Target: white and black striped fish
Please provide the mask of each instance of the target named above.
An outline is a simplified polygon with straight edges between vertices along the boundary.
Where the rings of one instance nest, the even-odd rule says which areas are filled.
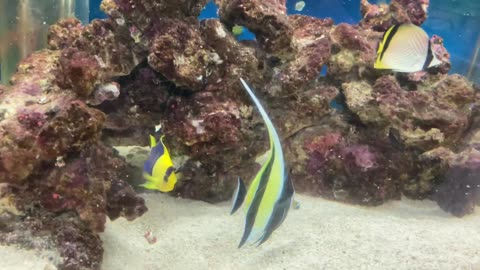
[[[421,28],[413,24],[396,24],[398,25],[391,26],[385,33],[378,47],[376,60],[374,66],[377,69],[390,69],[397,72],[417,72],[438,65],[442,63],[435,55],[432,51],[430,40],[427,33]]]
[[[244,184],[240,177],[238,179],[238,186],[234,195],[231,215],[235,212],[245,199],[246,218],[244,232],[239,245],[240,247],[247,243],[260,245],[268,239],[274,230],[278,228],[286,217],[292,203],[294,191],[293,183],[289,177],[287,171],[280,139],[273,125],[266,112],[252,91],[243,79],[240,80],[258,109],[267,127],[270,143],[270,147],[266,161],[261,168],[253,180],[247,192]]]

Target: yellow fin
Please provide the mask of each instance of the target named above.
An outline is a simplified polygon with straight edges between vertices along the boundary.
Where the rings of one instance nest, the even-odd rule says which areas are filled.
[[[149,135],[150,141],[150,146],[151,148],[155,147],[157,143],[155,138],[151,135]]]
[[[165,150],[166,148],[166,147],[163,141],[163,140],[165,136],[166,135],[161,135],[160,139],[159,140],[162,144],[164,148]]]
[[[147,181],[143,184],[139,185],[147,189],[151,189],[153,190],[157,189],[156,185],[155,184],[155,179],[151,176],[146,173],[144,173],[143,176]]]

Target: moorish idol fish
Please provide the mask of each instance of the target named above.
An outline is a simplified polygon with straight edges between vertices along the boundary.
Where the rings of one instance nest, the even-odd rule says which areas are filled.
[[[379,69],[390,69],[397,72],[415,72],[424,70],[430,67],[436,66],[442,63],[435,55],[432,51],[431,47],[431,43],[427,33],[421,28],[413,24],[398,24],[390,27],[384,34],[382,40],[379,44],[374,68]]]
[[[267,127],[270,145],[268,155],[265,162],[253,180],[247,192],[244,184],[239,176],[236,190],[233,197],[232,214],[240,207],[243,201],[245,201],[246,216],[244,228],[244,232],[238,247],[242,247],[245,243],[261,245],[267,240],[274,230],[278,228],[286,217],[293,200],[294,189],[292,181],[288,176],[282,148],[279,137],[273,125],[266,112],[252,91],[242,78],[241,82],[258,109]]]
[[[150,135],[150,146],[151,150],[148,158],[144,164],[144,169],[143,176],[146,181],[142,186],[148,189],[153,189],[158,190],[162,192],[167,192],[172,191],[177,181],[175,172],[176,170],[171,160],[168,149],[166,147],[163,142],[164,135],[161,136],[158,143],[152,135]]]

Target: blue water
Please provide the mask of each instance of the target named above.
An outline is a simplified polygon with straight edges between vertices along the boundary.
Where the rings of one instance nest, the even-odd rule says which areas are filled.
[[[444,38],[444,42],[447,49],[451,55],[452,65],[451,73],[455,73],[466,74],[475,49],[480,30],[480,4],[476,4],[479,0],[431,0],[429,10],[429,17],[422,27],[431,35],[436,34]],[[287,8],[289,14],[300,14],[324,18],[325,17],[330,17],[337,23],[344,22],[354,24],[358,22],[361,18],[360,9],[360,0],[305,0],[306,5],[302,12],[294,11],[295,0],[287,0]],[[90,19],[99,18],[106,18],[105,14],[99,10],[100,0],[90,0]],[[200,15],[200,19],[211,18],[217,18],[217,8],[213,2],[210,2]],[[254,35],[247,31],[245,31],[237,38],[242,39],[254,39]],[[373,3],[379,2],[371,0],[370,2]]]

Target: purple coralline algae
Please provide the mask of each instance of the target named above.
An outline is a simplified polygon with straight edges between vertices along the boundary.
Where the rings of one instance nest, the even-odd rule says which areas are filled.
[[[312,130],[306,132],[303,138],[304,143],[303,150],[307,156],[307,163],[305,169],[309,175],[303,179],[298,179],[298,188],[313,195],[318,194],[331,199],[353,203],[358,203],[368,205],[378,205],[390,199],[399,199],[401,192],[399,178],[404,167],[403,162],[394,162],[405,156],[398,153],[391,153],[385,152],[386,147],[382,145],[368,145],[362,142],[363,138],[341,127],[335,132],[329,131],[327,126],[316,131]],[[294,172],[294,177],[298,174]]]
[[[347,104],[363,124],[383,129],[387,134],[391,129],[400,135],[398,139],[408,148],[427,150],[440,145],[452,145],[459,141],[469,126],[469,120],[472,116],[471,106],[474,101],[475,93],[471,83],[459,75],[449,75],[443,77],[427,88],[422,85],[417,85],[418,89],[414,91],[408,91],[408,88],[403,88],[394,76],[385,76],[378,78],[372,86],[364,81],[358,82],[344,83],[342,88],[345,95]]]
[[[11,85],[2,88],[0,104],[0,182],[8,187],[1,197],[9,197],[18,210],[16,221],[7,226],[14,226],[0,232],[5,243],[14,243],[15,235],[24,234],[26,230],[33,232],[31,237],[37,237],[37,231],[51,231],[52,242],[62,257],[59,266],[64,269],[99,269],[103,251],[98,233],[103,231],[107,216],[113,219],[124,217],[131,220],[142,215],[147,209],[142,198],[137,195],[128,183],[132,168],[108,146],[100,140],[106,119],[105,113],[86,104],[87,99],[99,97],[96,90],[102,91],[111,76],[119,70],[115,67],[111,69],[101,65],[108,59],[91,53],[91,48],[76,47],[90,26],[81,27],[76,20],[66,20],[52,27],[49,44],[52,48],[34,53],[19,64],[18,71],[11,80]],[[76,27],[71,31],[63,31],[62,27]],[[53,35],[57,31],[70,37]]]
[[[292,38],[293,28],[289,23],[288,17],[286,11],[285,1],[275,0],[264,1],[258,0],[236,0],[232,1],[224,0],[217,0],[219,11],[220,20],[230,27],[236,24],[245,26],[254,33],[259,44],[265,52],[281,58],[293,58],[291,53],[295,50]]]
[[[207,1],[131,0],[104,0],[101,6],[109,18],[82,25],[75,19],[65,19],[50,27],[47,49],[35,53],[22,61],[9,86],[0,86],[0,183],[6,187],[1,194],[13,202],[17,210],[0,213],[0,242],[33,245],[23,236],[28,230],[35,238],[45,231],[52,231],[52,242],[64,259],[58,264],[65,269],[99,269],[103,251],[98,233],[104,230],[106,217],[133,220],[147,211],[143,200],[131,186],[141,182],[141,168],[134,168],[114,150],[113,146],[148,144],[148,134],[153,134],[155,126],[161,124],[166,143],[181,174],[173,195],[213,202],[225,200],[230,197],[238,175],[248,181],[259,167],[255,160],[269,148],[265,125],[239,83],[240,76],[248,81],[264,104],[281,137],[289,170],[297,191],[355,204],[378,205],[404,195],[410,198],[435,200],[442,209],[457,216],[469,215],[480,202],[479,181],[480,110],[478,90],[465,78],[457,74],[449,75],[450,57],[440,36],[431,37],[432,51],[443,64],[431,69],[406,75],[373,68],[377,45],[386,29],[397,23],[422,24],[427,17],[428,0],[394,0],[389,4],[374,5],[361,0],[362,19],[358,25],[335,24],[332,19],[286,14],[286,2],[281,0],[217,0],[219,19],[197,20]],[[229,29],[241,24],[255,34],[256,40],[239,42]]]
[[[220,79],[216,66],[220,65],[224,62],[217,53],[208,47],[202,36],[198,25],[193,26],[184,21],[173,19],[163,19],[158,23],[162,26],[156,31],[151,44],[148,59],[150,66],[180,87],[185,86],[192,90],[197,91],[202,90],[207,83],[214,83]]]
[[[361,26],[365,28],[371,28],[376,31],[385,31],[392,25],[398,23],[412,23],[416,25],[421,25],[427,18],[427,13],[429,4],[429,0],[393,0],[388,4],[382,4],[378,5],[369,3],[368,0],[361,0],[361,13],[363,17],[359,24]]]
[[[467,214],[474,212],[475,206],[480,205],[480,150],[473,148],[468,148],[458,153],[455,153],[448,149],[441,147],[425,153],[421,156],[422,162],[427,162],[436,164],[439,169],[435,172],[435,176],[438,183],[434,188],[432,197],[438,204],[444,210],[451,213],[456,216],[461,217]]]

